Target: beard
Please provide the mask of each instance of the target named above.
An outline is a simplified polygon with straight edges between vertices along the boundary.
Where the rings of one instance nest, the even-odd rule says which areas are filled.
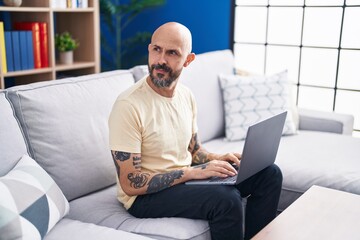
[[[164,88],[168,87],[180,76],[181,70],[175,71],[174,71],[169,67],[165,64],[159,65],[161,64],[155,64],[153,65],[148,65],[149,72],[150,78],[152,82],[156,87],[160,88]],[[168,73],[168,77],[166,79],[164,74],[157,73],[155,77],[154,72],[155,69],[160,69]]]

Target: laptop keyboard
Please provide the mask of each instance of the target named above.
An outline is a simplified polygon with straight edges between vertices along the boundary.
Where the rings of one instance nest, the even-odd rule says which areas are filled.
[[[237,178],[237,175],[234,176],[225,178],[215,177],[211,178],[210,181],[211,182],[221,182],[219,183],[224,182],[235,182]]]

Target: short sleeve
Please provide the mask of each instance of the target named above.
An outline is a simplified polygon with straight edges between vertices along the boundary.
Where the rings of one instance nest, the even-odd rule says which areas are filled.
[[[111,150],[121,151],[133,153],[141,153],[141,132],[142,128],[138,113],[132,105],[128,102],[124,100],[117,100],[114,105],[109,118],[109,141]]]

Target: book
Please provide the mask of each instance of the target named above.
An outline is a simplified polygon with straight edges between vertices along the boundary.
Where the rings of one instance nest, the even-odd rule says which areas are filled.
[[[42,68],[49,67],[48,48],[48,36],[47,23],[45,22],[41,22],[39,23],[40,31],[40,42],[41,66]]]
[[[17,71],[22,70],[21,63],[20,48],[19,35],[19,31],[12,31],[11,33],[12,38],[13,52],[14,70]]]
[[[8,72],[14,71],[15,70],[14,67],[13,55],[12,38],[12,33],[10,31],[6,31],[4,32],[5,38],[5,46],[6,50],[7,68]]]
[[[33,53],[34,60],[34,64],[35,68],[41,68],[41,59],[40,40],[40,26],[39,22],[15,22],[14,25],[14,29],[17,30],[30,30],[32,31],[33,41],[33,49],[34,55]]]
[[[3,73],[7,73],[7,64],[5,44],[4,27],[4,23],[2,22],[0,22],[0,47],[1,61],[1,65],[2,71]]]
[[[29,69],[28,64],[28,58],[27,54],[28,54],[27,50],[26,33],[25,31],[19,31],[19,40],[20,50],[21,68],[22,70],[26,70]]]
[[[34,69],[34,59],[33,44],[32,31],[25,31],[26,35],[26,42],[27,48],[26,46],[28,61],[28,69]]]

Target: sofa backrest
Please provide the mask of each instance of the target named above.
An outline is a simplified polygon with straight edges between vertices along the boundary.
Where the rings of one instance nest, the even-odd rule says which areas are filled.
[[[18,162],[23,155],[27,153],[27,147],[17,120],[14,115],[12,106],[8,100],[5,91],[0,91],[0,147],[0,176],[6,175]]]
[[[104,73],[44,82],[19,86],[8,89],[8,94],[14,106],[16,115],[19,120],[28,143],[30,155],[49,173],[62,190],[69,201],[73,199],[116,183],[115,170],[109,147],[108,134],[108,117],[114,102],[118,95],[134,83],[134,78],[130,71],[124,70],[118,70]]]
[[[197,101],[198,115],[199,139],[204,142],[220,137],[225,136],[225,122],[223,102],[218,76],[220,74],[233,74],[234,58],[232,52],[229,50],[222,50],[220,51],[215,51],[197,55],[194,61],[187,67],[183,69],[180,81],[191,89]]]

